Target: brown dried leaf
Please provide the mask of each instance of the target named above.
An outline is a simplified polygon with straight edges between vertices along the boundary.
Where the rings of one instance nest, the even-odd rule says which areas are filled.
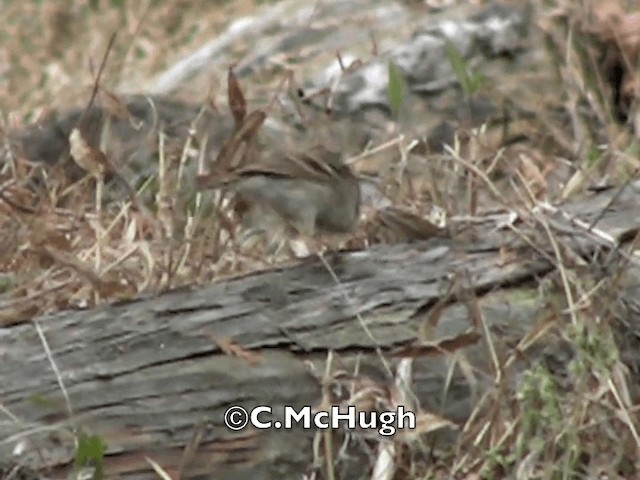
[[[228,104],[231,111],[232,112],[237,130],[241,127],[246,115],[246,101],[240,85],[233,71],[233,67],[230,67],[228,71]]]
[[[79,128],[74,128],[69,135],[70,153],[76,164],[89,173],[97,177],[103,176],[106,171],[107,163],[105,154],[101,150],[91,147],[86,141]]]

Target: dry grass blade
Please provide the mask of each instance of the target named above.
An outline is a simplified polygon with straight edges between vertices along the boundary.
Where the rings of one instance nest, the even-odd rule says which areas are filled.
[[[207,427],[206,423],[202,422],[196,426],[184,450],[179,466],[177,480],[182,479],[186,468],[188,467],[194,458],[206,431]]]
[[[453,337],[430,342],[399,347],[390,352],[390,356],[404,358],[408,357],[413,358],[422,356],[435,355],[445,353],[451,353],[476,344],[482,338],[480,334],[476,332],[470,332],[466,333],[462,333]]]
[[[389,377],[393,377],[393,373],[391,367],[383,355],[383,354],[378,342],[362,316],[359,312],[356,317],[361,327],[367,336],[376,346],[376,353]],[[352,305],[353,301],[345,290],[336,273],[327,261],[323,254],[318,252],[318,256],[324,266],[331,276],[336,285],[340,287],[340,292],[347,304]]]
[[[149,457],[145,457],[145,459],[149,465],[153,468],[154,472],[163,480],[178,480],[178,478],[174,479],[170,476],[168,472],[164,469],[155,461]]]
[[[66,388],[60,371],[56,362],[53,357],[50,347],[38,320],[34,319],[33,324],[37,332],[49,362],[53,370],[60,389],[63,395],[69,418],[73,418],[73,410],[70,398]]]
[[[391,480],[396,472],[394,459],[396,455],[396,449],[393,443],[380,442],[378,445],[377,450],[376,460],[371,478],[371,480]]]
[[[108,59],[110,53],[115,41],[116,33],[114,32],[110,37],[109,41],[107,46],[95,79],[91,96],[89,101],[83,113],[78,122],[78,126],[83,125],[86,120],[88,114],[98,92],[100,87],[100,80]]]

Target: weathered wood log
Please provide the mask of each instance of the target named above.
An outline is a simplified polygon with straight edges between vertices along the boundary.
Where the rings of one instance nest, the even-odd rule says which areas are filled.
[[[487,348],[488,334],[501,359],[507,358],[540,317],[545,301],[537,292],[537,279],[554,271],[556,259],[545,228],[535,222],[521,222],[512,228],[498,228],[494,217],[452,234],[452,238],[325,255],[338,283],[319,259],[310,259],[291,266],[83,311],[66,311],[0,330],[0,459],[8,459],[19,443],[27,452],[15,458],[58,476],[72,467],[74,451],[72,428],[101,436],[109,446],[105,457],[107,478],[156,478],[144,455],[174,474],[183,464],[183,478],[296,478],[312,463],[314,430],[228,430],[223,423],[224,410],[233,405],[271,407],[317,405],[322,389],[308,365],[323,373],[328,351],[335,351],[339,367],[347,370],[357,362],[368,376],[389,382],[379,351],[391,364],[402,355],[416,355],[412,387],[423,407],[456,422],[463,422],[473,410],[475,395],[491,387],[494,374]],[[581,257],[588,264],[605,251],[610,261],[627,262],[623,244],[637,234],[640,224],[640,184],[631,184],[621,192],[611,189],[562,207],[560,212],[542,215],[556,239],[568,268]],[[517,371],[551,350],[562,355],[562,346],[554,347],[552,333],[539,340],[536,348],[520,352],[512,366]],[[459,367],[445,392],[444,387],[453,357],[446,349],[460,351],[474,369],[477,382],[472,387]],[[70,411],[35,326],[41,327],[69,398]],[[225,354],[220,346],[225,338],[255,356],[256,363],[245,357]],[[182,455],[188,442],[197,445],[185,461]],[[638,314],[629,313],[628,323],[637,328]],[[364,473],[367,466],[359,463],[351,475]],[[479,313],[488,328],[485,332],[477,322]],[[616,248],[599,230],[621,244]],[[439,314],[428,317],[438,303]],[[480,307],[474,315],[470,304]]]

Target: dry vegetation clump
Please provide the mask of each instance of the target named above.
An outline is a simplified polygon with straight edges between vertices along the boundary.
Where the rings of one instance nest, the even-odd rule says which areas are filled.
[[[629,316],[620,299],[620,289],[626,275],[627,261],[605,268],[606,272],[577,262],[578,252],[564,251],[559,244],[556,254],[557,273],[545,281],[543,293],[562,322],[556,331],[549,316],[539,323],[539,330],[530,332],[519,349],[551,327],[568,357],[546,356],[517,379],[505,374],[513,358],[496,363],[495,389],[479,401],[475,412],[464,427],[459,451],[451,461],[453,472],[481,478],[636,478],[639,471],[640,438],[638,434],[637,389],[620,353],[637,347],[637,341],[624,337]],[[624,185],[638,177],[637,68],[640,31],[637,27],[637,12],[619,2],[600,2],[585,11],[582,6],[560,1],[543,16],[542,24],[550,53],[555,55],[565,102],[561,111],[567,120],[565,125],[550,121],[545,104],[540,111],[540,124],[556,145],[552,150],[525,149],[509,159],[518,165],[510,177],[508,190],[520,191],[516,211],[533,220],[539,199],[550,197],[557,199],[572,198],[588,189],[612,185]],[[554,164],[568,153],[574,172],[561,183],[553,182]]]
[[[137,191],[114,200],[107,194],[106,173],[118,173],[118,165],[104,166],[91,148],[73,156],[87,174],[71,182],[63,167],[49,169],[23,158],[5,134],[0,179],[0,326],[26,321],[44,313],[102,303],[267,267],[273,263],[262,245],[248,247],[238,241],[237,213],[226,198],[192,190],[187,177],[187,163],[199,163],[203,172],[205,159],[191,153],[201,147],[191,137],[177,145],[158,135],[157,174],[144,185],[127,185]],[[638,347],[636,340],[617,336],[625,319],[619,296],[626,265],[603,271],[575,260],[581,256],[558,245],[548,229],[549,242],[555,245],[557,271],[539,287],[549,306],[536,331],[529,332],[515,350],[524,358],[535,339],[551,334],[567,358],[550,355],[516,378],[510,366],[523,358],[495,355],[493,387],[479,400],[473,415],[461,429],[456,451],[440,452],[434,461],[426,446],[416,441],[396,454],[398,478],[480,478],[637,478],[640,474],[637,393],[619,350]],[[543,143],[499,143],[483,129],[459,130],[455,145],[445,153],[428,158],[430,171],[418,180],[407,173],[406,157],[420,154],[423,144],[406,138],[388,142],[385,148],[398,150],[400,159],[379,186],[399,210],[427,218],[430,204],[439,204],[453,217],[479,217],[489,209],[506,208],[542,229],[546,227],[538,212],[544,199],[569,199],[586,190],[627,183],[638,176],[638,60],[640,40],[639,13],[624,8],[623,2],[601,2],[586,12],[570,2],[559,0],[540,13],[549,51],[558,61],[558,88],[564,89],[564,105],[541,105],[526,135]],[[208,2],[166,2],[151,6],[151,1],[129,6],[119,2],[7,2],[2,15],[14,21],[6,22],[4,63],[12,66],[0,85],[5,131],[35,116],[37,111],[86,98],[91,86],[115,85],[119,77],[135,84],[200,42],[195,38],[226,20],[220,9],[208,7]],[[364,225],[349,245],[365,249],[369,242],[393,241],[403,217],[373,212],[374,221]],[[111,53],[111,65],[99,81],[87,73],[88,52],[105,51],[110,30],[123,32]],[[70,18],[82,18],[88,28],[79,33]],[[379,231],[379,222],[392,225],[389,235]],[[114,95],[111,113],[118,109],[119,97]],[[244,1],[232,7],[242,12]]]
[[[265,265],[258,254],[239,255],[229,247],[230,238],[224,236],[224,219],[211,214],[211,204],[203,205],[199,194],[183,195],[185,167],[194,139],[183,139],[179,144],[161,136],[148,139],[160,150],[156,175],[134,195],[128,195],[126,186],[118,199],[102,188],[104,177],[119,173],[118,158],[107,159],[114,167],[103,169],[81,164],[81,171],[67,164],[52,169],[29,161],[7,134],[29,122],[45,122],[54,108],[87,102],[95,83],[98,53],[110,49],[110,62],[100,79],[100,105],[115,121],[131,115],[121,99],[103,86],[117,84],[122,77],[132,84],[141,82],[201,41],[200,35],[210,36],[230,18],[250,12],[255,6],[250,1],[220,3],[168,1],[153,5],[149,2],[132,5],[116,2],[8,2],[2,12],[8,26],[3,41],[7,58],[2,92],[4,117],[1,181],[3,239],[1,252],[3,271],[2,291],[8,293],[0,314],[4,324],[22,321],[39,314],[67,308],[82,307],[205,280]],[[99,136],[102,149],[108,151],[109,135],[107,121]],[[136,198],[153,196],[152,212]],[[118,40],[109,46],[107,42],[112,31],[118,31]],[[100,147],[92,153],[101,155]]]
[[[37,118],[37,112],[55,107],[67,107],[85,102],[93,84],[90,68],[90,59],[98,58],[105,50],[110,34],[118,31],[119,38],[113,49],[112,63],[105,75],[105,84],[137,93],[145,90],[145,83],[155,74],[170,65],[205,41],[214,37],[228,24],[229,19],[251,13],[257,8],[255,0],[241,0],[214,2],[184,0],[128,2],[106,0],[16,1],[4,1],[1,13],[4,27],[0,39],[3,46],[2,73],[0,84],[0,107],[5,114],[10,113],[18,120]]]

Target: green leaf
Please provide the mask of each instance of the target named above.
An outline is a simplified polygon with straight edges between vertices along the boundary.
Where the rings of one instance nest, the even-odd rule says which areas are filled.
[[[594,166],[598,161],[601,158],[602,152],[597,146],[593,146],[587,150],[586,158],[587,162],[587,165],[589,168]]]
[[[388,92],[390,105],[393,115],[397,120],[402,105],[404,94],[404,80],[402,74],[398,68],[392,61],[389,61],[388,66]]]
[[[41,394],[34,394],[29,397],[30,402],[32,402],[35,406],[46,409],[50,409],[63,408],[64,406],[61,401],[55,401]]]
[[[104,472],[104,456],[107,446],[102,437],[95,435],[87,435],[81,432],[78,442],[78,448],[76,453],[75,464],[76,468],[92,467],[95,468],[94,479],[102,479]]]
[[[16,283],[15,277],[9,274],[0,273],[0,294],[4,294],[15,287]]]
[[[458,49],[450,41],[446,41],[445,47],[447,56],[458,81],[461,85],[464,92],[468,97],[474,94],[480,86],[481,79],[476,76],[478,75],[470,76],[467,67],[467,62]]]
[[[475,72],[472,76],[470,80],[470,91],[469,95],[473,95],[478,92],[482,85],[485,81],[485,76],[479,72]]]

